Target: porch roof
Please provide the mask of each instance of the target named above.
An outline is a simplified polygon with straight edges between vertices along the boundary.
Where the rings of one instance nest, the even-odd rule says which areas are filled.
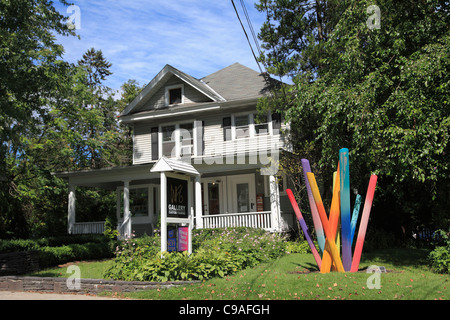
[[[127,166],[85,170],[60,172],[52,173],[55,176],[67,180],[71,184],[78,186],[89,187],[99,187],[109,189],[113,189],[118,186],[122,186],[124,181],[130,181],[158,179],[159,181],[159,173],[151,173],[150,170],[154,165],[154,163],[150,163],[148,164]]]
[[[151,172],[174,172],[183,173],[191,175],[200,175],[200,174],[191,164],[184,161],[165,158],[166,157],[162,157],[153,167],[150,171]]]
[[[123,186],[124,181],[130,181],[131,186],[132,184],[152,183],[159,184],[160,174],[161,170],[157,171],[151,170],[155,167],[156,161],[146,164],[118,167],[73,171],[57,172],[51,173],[56,177],[64,179],[74,186],[87,187],[98,187],[108,189],[115,189],[116,187]],[[247,158],[244,164],[226,164],[224,160],[222,164],[215,163],[211,165],[202,161],[202,163],[193,165],[186,163],[181,166],[186,166],[183,170],[189,170],[191,173],[183,172],[190,175],[200,175],[203,177],[216,176],[222,174],[237,174],[251,170],[257,170],[261,168],[261,164],[249,164]],[[175,165],[174,160],[166,158],[167,170],[172,171],[182,172],[180,164]],[[176,161],[178,164],[180,161]]]

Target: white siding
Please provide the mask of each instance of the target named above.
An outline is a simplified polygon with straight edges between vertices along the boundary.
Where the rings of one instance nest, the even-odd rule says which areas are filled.
[[[161,86],[158,90],[138,112],[162,108],[166,107],[165,102],[165,89],[169,86],[184,85],[184,104],[194,103],[209,102],[213,101],[196,89],[184,82],[176,76],[172,76],[168,81]]]
[[[272,150],[286,147],[282,135],[274,135],[254,136],[226,141],[224,141],[222,123],[224,117],[231,116],[228,114],[217,114],[195,119],[204,122],[204,152],[203,156],[207,157],[242,154],[257,156],[258,161],[262,161],[272,155]],[[146,122],[142,123],[136,123],[134,127],[133,156],[133,163],[138,164],[151,163],[152,151],[151,128],[159,125],[164,127],[164,123],[155,123]],[[196,149],[196,142],[194,139],[194,149]],[[183,123],[190,122],[187,118]],[[264,154],[263,150],[267,150]]]

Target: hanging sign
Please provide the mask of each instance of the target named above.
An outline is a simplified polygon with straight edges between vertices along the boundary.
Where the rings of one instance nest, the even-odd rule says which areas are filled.
[[[167,217],[180,218],[188,218],[188,181],[184,180],[167,177]]]
[[[178,227],[178,250],[179,252],[186,251],[188,250],[189,230],[189,228],[187,227]]]
[[[167,250],[168,252],[172,252],[177,251],[177,228],[175,227],[168,227],[167,232]]]

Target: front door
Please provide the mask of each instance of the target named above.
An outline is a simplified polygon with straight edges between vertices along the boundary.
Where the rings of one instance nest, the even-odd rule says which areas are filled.
[[[231,209],[231,213],[237,213],[256,212],[256,204],[255,179],[254,174],[243,174],[245,175],[229,176],[228,179],[229,208]]]
[[[203,202],[203,206],[204,214],[207,215],[221,214],[224,213],[223,192],[223,183],[221,179],[215,178],[202,179]]]

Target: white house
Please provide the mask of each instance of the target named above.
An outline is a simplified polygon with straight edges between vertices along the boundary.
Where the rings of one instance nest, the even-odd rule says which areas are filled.
[[[236,63],[201,79],[197,79],[169,65],[165,66],[119,116],[119,121],[133,127],[133,166],[58,173],[58,177],[67,179],[69,185],[68,230],[69,234],[88,233],[101,233],[105,222],[76,223],[76,203],[75,186],[113,188],[117,193],[117,214],[121,235],[135,229],[136,234],[151,234],[160,214],[160,174],[150,171],[159,159],[170,159],[171,163],[189,164],[199,175],[189,177],[190,190],[194,192],[194,228],[247,226],[274,231],[280,231],[294,224],[294,216],[285,192],[286,182],[277,177],[278,159],[285,147],[284,138],[280,131],[284,126],[278,114],[267,114],[262,121],[256,121],[256,106],[258,98],[270,93],[269,87],[274,82],[263,75],[240,64]]]

